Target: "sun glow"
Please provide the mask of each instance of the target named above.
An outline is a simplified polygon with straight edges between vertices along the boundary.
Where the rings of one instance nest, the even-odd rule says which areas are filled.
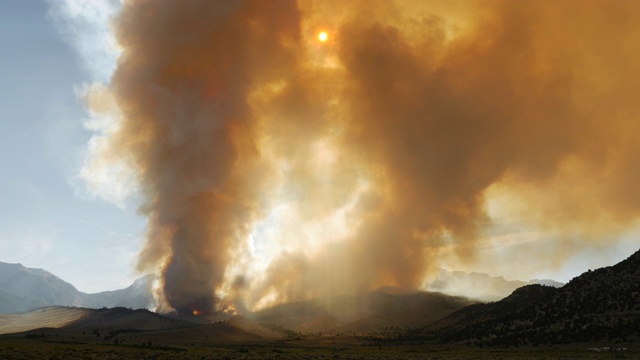
[[[318,34],[318,40],[321,42],[326,42],[328,39],[328,35],[327,33],[323,31]]]

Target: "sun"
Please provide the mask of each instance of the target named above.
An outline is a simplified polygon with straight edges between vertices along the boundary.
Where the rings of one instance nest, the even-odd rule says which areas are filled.
[[[321,42],[326,42],[328,39],[328,35],[327,33],[323,31],[318,34],[318,40]]]

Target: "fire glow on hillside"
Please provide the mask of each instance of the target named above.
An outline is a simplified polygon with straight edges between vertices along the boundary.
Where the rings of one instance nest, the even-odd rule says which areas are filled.
[[[86,99],[93,112],[111,118],[114,125],[95,142],[93,157],[85,170],[89,174],[105,167],[124,169],[139,190],[141,213],[148,218],[147,240],[139,259],[139,271],[161,271],[163,308],[196,315],[255,308],[330,294],[354,293],[389,285],[414,290],[443,262],[492,262],[525,254],[544,266],[556,265],[578,248],[603,245],[635,226],[640,212],[640,188],[635,184],[640,167],[638,94],[640,90],[639,2],[555,1],[289,1],[125,1],[113,24],[122,52],[110,84],[91,86]],[[491,224],[516,224],[533,238],[499,233]]]

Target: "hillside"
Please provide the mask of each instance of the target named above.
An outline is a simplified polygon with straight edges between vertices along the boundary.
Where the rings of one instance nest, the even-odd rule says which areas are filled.
[[[280,305],[254,313],[250,317],[255,321],[264,325],[286,329],[305,334],[322,333],[326,335],[345,333],[370,334],[379,333],[386,329],[393,328],[399,331],[426,325],[442,318],[474,302],[465,298],[446,295],[438,293],[419,291],[407,293],[398,293],[390,289],[381,289],[369,293],[353,296],[341,296]]]
[[[100,329],[118,329],[123,328],[141,330],[164,330],[188,325],[189,322],[160,315],[144,309],[134,310],[122,308],[87,309],[87,308],[55,306],[37,309],[23,314],[0,314],[0,334],[21,332],[44,328],[63,329],[68,332],[72,331]]]
[[[518,289],[505,299],[494,303],[473,305],[458,311],[446,318],[423,329],[422,334],[442,342],[464,342],[483,345],[557,344],[581,341],[594,341],[599,340],[622,341],[630,340],[640,335],[640,250],[620,263],[613,266],[587,272],[575,278],[563,287],[558,289],[542,285],[529,285]]]
[[[21,339],[49,341],[72,341],[78,343],[105,344],[120,344],[124,343],[137,346],[154,344],[159,345],[193,344],[208,345],[212,343],[224,343],[251,342],[269,340],[279,340],[285,337],[284,333],[274,331],[241,316],[232,317],[222,321],[211,322],[201,318],[168,316],[159,314],[143,309],[133,310],[125,308],[114,308],[92,309],[56,306],[38,309],[24,314],[0,314],[0,341],[8,339]]]
[[[156,277],[150,274],[141,277],[127,288],[90,294],[79,291],[74,286],[45,270],[24,267],[20,264],[0,263],[0,313],[21,313],[46,306],[73,306],[90,308],[115,307],[125,307],[135,309],[144,308],[151,309],[156,307],[152,289]],[[502,299],[518,288],[528,284],[543,283],[558,287],[565,285],[552,280],[510,281],[500,277],[489,276],[488,274],[441,270],[435,278],[424,284],[424,289],[431,293],[439,293],[455,297],[463,297],[484,302]],[[305,316],[322,315],[325,307],[320,309],[310,309],[316,302],[298,305],[307,307],[303,312]],[[323,323],[333,322],[335,326],[345,325],[342,321],[334,320],[331,315],[324,317]],[[352,301],[341,304],[349,309],[353,307]],[[308,326],[312,328],[327,327],[318,323],[318,326]],[[338,296],[330,301],[343,301]],[[298,306],[289,303],[289,307]]]
[[[77,321],[87,313],[88,309],[68,307],[49,307],[39,309],[23,314],[0,314],[0,334],[4,334],[20,332],[41,328],[59,328],[70,324]]]
[[[50,306],[68,306],[94,308],[111,307],[149,308],[155,305],[152,293],[152,282],[156,278],[152,275],[147,275],[138,279],[130,286],[125,289],[89,294],[77,290],[74,286],[45,270],[25,267],[20,264],[11,264],[0,262],[0,313],[22,313],[38,308]]]
[[[55,305],[80,306],[84,300],[84,296],[75,287],[52,274],[44,270],[40,269],[27,268],[19,264],[9,264],[0,262],[0,313],[15,313],[27,311],[39,307]]]
[[[112,291],[107,291],[96,293],[86,294],[86,302],[82,306],[99,308],[102,307],[126,307],[134,309],[146,309],[155,308],[155,302],[152,291],[153,281],[157,278],[153,275],[149,274],[135,280],[133,284],[126,288]]]

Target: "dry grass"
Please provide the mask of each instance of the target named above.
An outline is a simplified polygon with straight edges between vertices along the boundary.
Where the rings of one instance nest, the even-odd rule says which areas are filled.
[[[77,321],[86,314],[89,310],[78,308],[56,307],[49,307],[35,310],[24,314],[0,314],[0,334],[4,334],[20,332],[40,328],[59,328]]]
[[[219,338],[211,337],[205,342],[184,343],[187,333],[177,336],[174,332],[136,333],[140,340],[152,341],[151,345],[125,342],[119,345],[90,338],[59,334],[37,339],[28,339],[23,336],[12,335],[0,337],[0,359],[159,359],[339,359],[551,359],[606,359],[621,358],[636,359],[640,357],[638,349],[631,347],[625,352],[617,353],[595,353],[586,350],[588,345],[515,349],[486,349],[442,346],[426,344],[374,344],[365,340],[331,337],[276,341],[249,341],[243,339],[221,342]],[[127,334],[120,334],[115,338],[126,339]]]
[[[376,336],[341,335],[305,336],[291,332],[287,335],[270,329],[248,319],[240,317],[221,322],[190,324],[160,317],[155,314],[115,309],[85,313],[83,309],[63,308],[49,308],[38,313],[18,315],[1,315],[0,320],[10,319],[1,323],[5,330],[19,325],[24,327],[47,324],[70,324],[63,327],[31,330],[21,333],[0,335],[0,360],[17,359],[200,359],[461,359],[543,359],[640,358],[640,351],[636,345],[640,343],[640,338],[627,345],[628,351],[616,353],[598,353],[587,351],[589,344],[567,346],[496,349],[403,342],[399,340],[385,340]],[[609,344],[592,344],[600,347]]]

